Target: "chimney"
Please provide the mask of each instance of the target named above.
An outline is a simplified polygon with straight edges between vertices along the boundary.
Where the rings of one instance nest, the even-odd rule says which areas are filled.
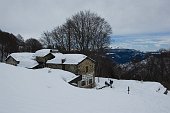
[[[65,59],[61,59],[62,64],[67,60]]]

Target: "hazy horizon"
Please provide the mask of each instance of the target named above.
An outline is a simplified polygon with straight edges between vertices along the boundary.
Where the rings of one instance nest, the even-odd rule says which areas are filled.
[[[111,37],[111,43],[110,47],[115,48],[121,48],[134,49],[139,50],[144,52],[151,51],[158,51],[160,49],[170,49],[170,33],[157,33],[155,34],[142,34],[126,35],[116,35]]]

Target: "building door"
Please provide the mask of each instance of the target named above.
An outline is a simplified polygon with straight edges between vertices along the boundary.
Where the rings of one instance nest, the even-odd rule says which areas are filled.
[[[88,66],[86,66],[86,73],[88,73],[89,69],[88,71]]]

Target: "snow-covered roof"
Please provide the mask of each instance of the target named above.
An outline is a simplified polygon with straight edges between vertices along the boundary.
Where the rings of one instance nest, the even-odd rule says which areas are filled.
[[[19,61],[25,59],[32,59],[34,54],[35,53],[23,52],[21,53],[11,53],[8,57],[10,56],[14,58],[15,60]]]
[[[63,64],[78,64],[82,61],[87,58],[87,56],[82,54],[68,54],[56,53],[52,55],[56,56],[55,57],[55,58],[48,61],[47,62],[47,63],[60,64],[62,63],[62,59],[64,59],[65,60]]]
[[[66,59],[65,58],[64,54],[60,53],[54,53],[52,54],[56,57],[52,59],[47,61],[47,63],[57,64],[61,64],[62,63],[62,59]]]
[[[49,54],[50,53],[58,53],[60,52],[56,49],[43,49],[36,51],[34,55],[34,57],[43,57]]]
[[[40,57],[43,57],[50,53],[51,53],[51,49],[42,49],[37,51],[36,51],[34,55],[34,57],[38,57],[36,56]]]
[[[82,54],[64,54],[66,60],[65,61],[63,64],[78,64],[82,61],[87,58],[87,56]]]
[[[8,56],[9,58],[10,56],[13,57],[16,61],[20,61],[19,62],[18,66],[28,68],[32,68],[38,65],[37,61],[35,61],[33,57],[34,53],[23,52],[21,53],[13,53]]]

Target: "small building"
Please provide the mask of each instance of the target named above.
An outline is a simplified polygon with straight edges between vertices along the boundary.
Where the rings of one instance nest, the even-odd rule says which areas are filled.
[[[8,56],[5,61],[6,61],[7,64],[11,64],[11,65],[23,67],[27,68],[32,69],[38,68],[39,65],[37,61],[34,60],[33,55],[34,53],[23,52],[21,53],[13,53]]]
[[[69,82],[72,83],[76,84],[76,86],[81,87],[94,87],[95,81],[95,74],[94,76],[95,68],[95,61],[85,55],[81,54],[67,54],[58,53],[54,54],[55,58],[47,61],[46,66],[50,68],[56,69],[60,69],[68,71],[73,73],[79,76],[77,77],[79,78],[74,78],[76,79]]]
[[[37,51],[36,51],[34,55],[33,56],[38,63],[43,67],[46,67],[46,63],[47,61],[52,59],[56,57],[51,53],[53,52],[52,49],[42,49]]]

